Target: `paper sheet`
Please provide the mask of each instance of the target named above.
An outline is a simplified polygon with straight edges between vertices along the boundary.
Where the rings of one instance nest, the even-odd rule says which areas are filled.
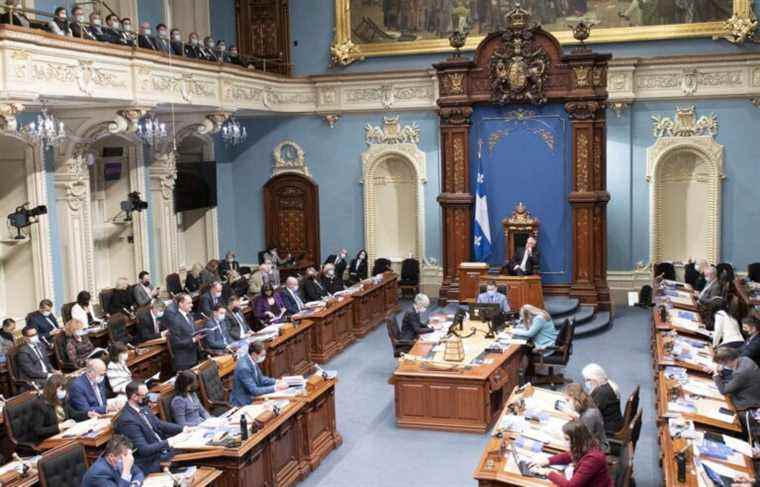
[[[752,450],[751,446],[748,442],[726,435],[722,435],[725,444],[729,447],[747,457],[752,457]]]

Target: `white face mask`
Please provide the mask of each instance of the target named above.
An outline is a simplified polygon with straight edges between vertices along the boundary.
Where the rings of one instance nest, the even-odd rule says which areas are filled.
[[[588,380],[587,380],[585,381],[584,382],[584,387],[587,393],[591,393],[594,389],[594,386],[592,382]]]
[[[102,23],[101,19],[96,19],[92,21],[93,25],[98,26],[98,27],[102,25]]]
[[[143,34],[147,36],[150,36],[152,31],[150,28],[147,28],[143,30]]]
[[[128,356],[129,355],[124,353],[119,355],[118,359],[120,363],[125,364],[127,363]]]
[[[30,339],[30,343],[34,344],[38,344],[40,341],[39,336],[36,335],[29,338]]]
[[[97,383],[100,384],[105,380],[105,376],[99,376],[96,380]]]
[[[226,314],[216,315],[216,321],[219,322],[223,322],[226,318]]]
[[[173,41],[178,42],[182,41],[181,40],[181,36],[180,34],[176,34],[172,36]]]
[[[49,317],[51,314],[51,312],[49,311],[44,311],[40,313],[45,317]]]
[[[123,30],[130,32],[131,32],[131,24],[127,23],[126,23],[124,24],[123,25]]]
[[[257,364],[263,363],[264,362],[266,358],[266,354],[265,353],[255,357],[255,359],[254,359]]]
[[[62,401],[66,398],[67,394],[67,392],[65,389],[61,388],[56,391],[56,395],[58,399],[58,400]]]
[[[82,23],[85,21],[85,17],[82,15],[80,15],[76,17],[77,22]]]
[[[192,38],[191,37],[190,42],[192,46],[197,46],[198,44],[198,39]]]
[[[163,38],[168,38],[168,32],[164,30],[159,30],[161,31],[158,31],[160,37]]]
[[[115,29],[118,29],[120,24],[118,21],[113,21],[111,27]]]

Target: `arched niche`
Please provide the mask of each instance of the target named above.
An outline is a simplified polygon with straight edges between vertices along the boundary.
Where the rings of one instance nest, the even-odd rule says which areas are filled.
[[[426,155],[413,143],[380,143],[372,145],[361,155],[363,164],[365,242],[369,263],[380,257],[388,258],[392,261],[399,262],[411,254],[421,262],[425,256],[425,233],[424,188],[426,181]]]
[[[723,169],[723,146],[717,143],[711,135],[662,137],[647,151],[647,180],[650,184],[650,258],[652,262],[667,260],[676,261],[685,261],[690,258],[704,258],[716,263],[720,257],[721,202],[721,183],[724,178]]]

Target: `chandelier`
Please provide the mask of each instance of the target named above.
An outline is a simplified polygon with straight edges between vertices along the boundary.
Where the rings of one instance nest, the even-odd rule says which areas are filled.
[[[138,123],[136,133],[137,138],[144,143],[152,147],[159,145],[166,141],[168,134],[166,124],[159,122],[155,115],[151,114],[146,114]]]
[[[227,145],[234,147],[244,142],[247,138],[247,132],[245,127],[242,127],[236,119],[229,117],[223,124],[221,129],[222,139]]]
[[[43,105],[40,114],[38,114],[36,121],[32,122],[23,129],[23,133],[35,143],[41,143],[45,149],[56,147],[64,140],[66,136],[64,123],[58,120],[52,115],[47,112],[47,108]]]

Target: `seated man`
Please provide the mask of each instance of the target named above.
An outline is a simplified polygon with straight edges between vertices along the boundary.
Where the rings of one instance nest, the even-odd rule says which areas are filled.
[[[511,261],[502,270],[506,270],[508,275],[521,276],[532,275],[536,273],[539,267],[539,253],[536,247],[536,241],[534,237],[529,237],[524,248],[518,248]]]
[[[188,41],[185,45],[184,56],[193,59],[204,59],[204,54],[200,45],[199,36],[196,32],[192,32],[189,36]]]
[[[65,7],[56,7],[53,18],[47,23],[47,29],[54,34],[61,36],[66,36],[71,37],[72,33],[70,23],[67,16]]]
[[[760,319],[756,311],[751,313],[742,320],[742,327],[744,332],[748,338],[741,351],[742,356],[751,358],[756,364],[760,364]]]
[[[250,404],[255,397],[266,394],[287,389],[287,385],[282,381],[265,376],[260,369],[259,364],[263,363],[266,358],[266,349],[264,344],[260,342],[254,342],[250,347],[253,351],[253,356],[249,353],[249,343],[243,342],[237,353],[237,361],[234,372],[233,381],[233,388],[229,400],[233,406],[245,406]]]
[[[93,411],[99,414],[106,414],[109,409],[106,387],[105,383],[106,367],[103,361],[99,359],[92,359],[87,362],[86,371],[70,383],[68,392],[69,402],[72,409],[79,412],[86,412]]]
[[[285,289],[279,293],[288,315],[293,315],[303,310],[304,304],[303,299],[299,292],[299,284],[297,279],[291,276],[286,279]]]
[[[181,37],[181,32],[178,28],[173,28],[170,32],[170,42],[172,53],[176,56],[184,56],[184,44]]]
[[[126,437],[133,443],[135,450],[134,457],[135,463],[145,475],[161,471],[160,462],[170,460],[172,453],[173,437],[184,430],[178,425],[160,420],[148,407],[148,387],[140,381],[133,381],[126,386],[125,391],[128,401],[116,419],[114,427],[115,432]]]
[[[436,330],[423,323],[421,316],[429,306],[430,302],[428,297],[424,294],[420,294],[415,295],[413,309],[405,313],[402,321],[401,332],[401,339],[411,342],[415,341],[421,334],[427,334]]]
[[[95,12],[90,14],[89,20],[90,26],[89,24],[88,30],[90,34],[92,39],[103,42],[108,42],[108,37],[104,31],[102,27],[102,21],[99,14]]]
[[[232,341],[228,333],[226,319],[226,309],[221,303],[217,303],[213,307],[209,318],[205,321],[204,326],[205,333],[203,338],[203,342],[207,350],[216,355],[221,355],[231,351],[231,345]]]
[[[19,379],[35,383],[39,388],[43,388],[45,381],[56,371],[49,360],[46,346],[41,346],[40,339],[35,328],[27,326],[22,331],[25,343],[17,349],[16,358],[16,362]]]
[[[222,293],[223,287],[221,281],[213,281],[210,285],[208,291],[200,297],[198,308],[198,312],[205,318],[210,317],[212,309],[214,306],[222,302]]]
[[[150,23],[146,21],[141,23],[138,38],[138,46],[141,48],[158,51],[159,49],[154,37],[152,35],[152,30],[150,26]]]
[[[729,396],[737,410],[744,410],[760,407],[760,369],[756,363],[748,357],[740,356],[740,350],[728,347],[720,347],[715,352],[713,360],[718,366],[713,376],[714,381],[720,393]]]
[[[704,288],[700,291],[698,299],[699,304],[706,305],[712,302],[714,298],[722,297],[722,287],[717,277],[717,271],[714,266],[708,265],[704,270],[704,274],[706,281]]]
[[[194,335],[196,328],[193,320],[190,314],[192,307],[192,298],[187,294],[181,293],[175,299],[177,310],[176,312],[168,313],[167,317],[169,333],[169,343],[174,359],[174,367],[176,371],[186,370],[196,365],[198,361],[198,351],[197,342],[202,338],[198,335]]]
[[[117,15],[113,14],[109,14],[106,18],[106,25],[103,29],[107,42],[115,44],[124,45],[128,44],[127,40],[122,31],[120,21]]]
[[[230,63],[236,65],[241,66],[245,66],[244,60],[240,56],[237,46],[231,45],[229,51]]]
[[[139,282],[133,286],[133,295],[134,301],[138,307],[148,305],[153,299],[158,297],[161,288],[151,286],[150,275],[148,271],[140,271],[138,278]]]
[[[53,304],[49,299],[44,299],[39,302],[38,310],[29,315],[29,321],[26,326],[35,328],[40,339],[48,345],[52,344],[52,336],[58,333],[63,329],[52,312]]]
[[[7,10],[0,17],[0,24],[10,24],[27,28],[31,27],[31,22],[22,11],[15,10],[11,11]],[[6,0],[6,5],[10,7],[23,8],[21,0]]]
[[[228,300],[227,317],[227,328],[229,336],[232,340],[237,341],[242,339],[250,335],[251,330],[246,318],[241,309],[241,298],[237,296],[233,296]]]
[[[304,297],[307,302],[318,301],[327,296],[328,296],[328,292],[324,285],[320,281],[317,271],[313,267],[309,267],[306,271],[306,276],[303,282],[303,291]]]
[[[86,473],[82,481],[82,487],[129,487],[133,485],[141,485],[144,479],[144,474],[135,463],[132,451],[133,443],[127,438],[118,434],[112,436],[108,442],[103,453],[91,466]]]
[[[136,326],[135,342],[139,344],[151,340],[156,339],[161,337],[166,328],[163,318],[165,309],[165,304],[159,299],[153,299],[149,305],[139,309],[136,314]]]
[[[502,312],[510,312],[510,305],[508,301],[507,296],[497,291],[497,284],[493,281],[491,281],[487,284],[485,293],[480,293],[477,298],[477,303],[494,304],[499,304]],[[507,291],[508,293],[508,286]]]
[[[85,24],[86,18],[83,10],[81,6],[75,5],[71,10],[71,22],[70,26],[73,37],[84,39],[95,40]]]

